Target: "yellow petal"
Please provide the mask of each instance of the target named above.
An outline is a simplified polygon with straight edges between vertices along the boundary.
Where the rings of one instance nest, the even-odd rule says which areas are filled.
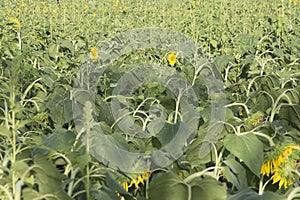
[[[285,183],[285,179],[281,179],[279,183],[279,190]]]
[[[275,173],[272,177],[273,181],[272,185],[273,184],[281,180],[281,176],[277,173]]]
[[[129,189],[128,184],[127,182],[126,182],[123,183],[123,187],[128,193],[128,187]]]

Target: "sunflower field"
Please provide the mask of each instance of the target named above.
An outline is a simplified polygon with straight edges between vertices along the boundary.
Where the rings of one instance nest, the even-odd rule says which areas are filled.
[[[293,200],[300,199],[300,3],[295,0],[250,1],[230,0],[51,0],[2,0],[0,4],[0,54],[1,58],[0,79],[0,200],[7,200],[169,200]]]

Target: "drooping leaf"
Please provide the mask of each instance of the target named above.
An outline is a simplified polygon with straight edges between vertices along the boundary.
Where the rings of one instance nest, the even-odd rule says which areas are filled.
[[[231,183],[239,190],[241,190],[247,188],[248,186],[246,172],[245,168],[238,162],[233,158],[229,158],[224,161],[224,162],[226,165],[222,171],[226,179]]]
[[[250,133],[248,134],[240,135],[230,134],[225,137],[224,142],[224,146],[235,156],[245,163],[250,170],[256,175],[259,177],[260,171],[264,160],[263,155],[263,144],[254,134]]]

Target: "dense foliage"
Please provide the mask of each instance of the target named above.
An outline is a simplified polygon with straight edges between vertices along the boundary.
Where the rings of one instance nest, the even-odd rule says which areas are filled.
[[[0,199],[18,200],[47,199],[99,199],[104,200],[127,199],[151,200],[216,199],[289,199],[300,199],[299,161],[300,141],[300,21],[299,17],[300,5],[296,0],[268,1],[211,0],[203,1],[134,0],[130,1],[107,0],[103,1],[73,0],[48,1],[36,0],[2,0],[0,10],[0,54],[1,58],[0,89]],[[127,173],[112,168],[96,159],[81,141],[81,132],[76,129],[72,109],[73,87],[83,63],[98,59],[97,45],[117,34],[133,28],[157,27],[166,28],[182,33],[200,45],[204,53],[213,60],[222,77],[226,99],[224,120],[215,123],[214,129],[223,129],[218,137],[210,139],[210,151],[200,158],[199,152],[210,129],[212,100],[203,82],[184,57],[175,57],[181,53],[155,49],[138,50],[121,56],[112,63],[97,84],[97,95],[94,114],[91,105],[85,104],[85,132],[96,123],[104,130],[104,134],[116,138],[122,147],[135,151],[150,151],[166,145],[174,136],[178,127],[176,102],[168,90],[157,82],[148,83],[137,88],[130,98],[121,95],[113,96],[114,85],[119,78],[138,64],[150,63],[165,66],[162,72],[175,69],[193,85],[198,97],[197,111],[201,114],[196,136],[189,140],[183,155],[167,167],[138,173]],[[166,122],[161,132],[157,133],[154,124],[151,137],[145,138],[130,137],[117,127],[118,123],[146,125],[149,121],[141,116],[148,116],[153,104],[165,107]],[[116,99],[132,110],[140,114],[133,117],[115,120],[109,108],[112,100]]]

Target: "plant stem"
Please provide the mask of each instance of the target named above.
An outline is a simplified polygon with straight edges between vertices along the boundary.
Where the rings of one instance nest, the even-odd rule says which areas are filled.
[[[182,94],[182,90],[180,90],[178,96],[176,103],[176,107],[175,114],[174,122],[176,125],[177,121],[177,117],[179,112],[179,107]]]
[[[10,90],[11,91],[10,96],[10,104],[11,116],[9,120],[11,121],[10,124],[11,122],[12,140],[11,139],[12,150],[11,162],[12,166],[15,162],[16,160],[16,149],[17,133],[15,121],[15,90],[14,83],[12,83]],[[12,190],[14,195],[16,191],[16,184],[17,180],[16,179],[16,175],[14,171],[12,171]]]
[[[193,180],[195,178],[199,177],[203,175],[210,170],[212,170],[216,168],[221,169],[222,169],[222,167],[218,167],[212,166],[214,167],[210,167],[203,170],[199,172],[192,174],[186,178],[185,177],[184,182],[188,183],[189,182]]]

